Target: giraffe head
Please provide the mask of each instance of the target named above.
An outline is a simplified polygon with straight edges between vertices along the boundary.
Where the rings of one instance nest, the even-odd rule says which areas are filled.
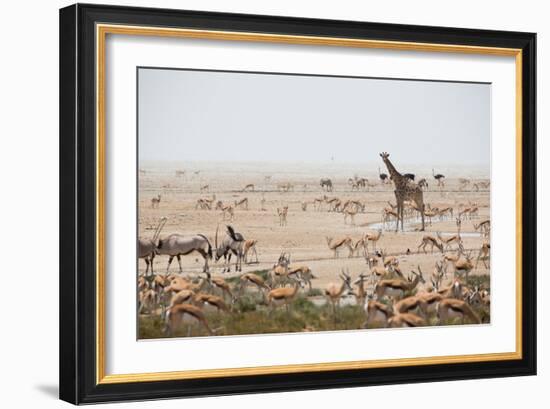
[[[390,157],[389,153],[385,152],[381,152],[383,153],[380,153],[380,157],[381,156],[383,160],[385,160]]]

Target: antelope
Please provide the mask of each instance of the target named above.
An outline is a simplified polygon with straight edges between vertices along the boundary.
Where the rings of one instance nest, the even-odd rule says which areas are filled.
[[[469,292],[469,290],[464,286],[460,280],[455,279],[452,284],[448,287],[441,289],[436,290],[438,294],[445,298],[450,298],[462,300],[466,297]]]
[[[148,288],[139,292],[138,307],[138,314],[141,314],[145,309],[149,313],[153,313],[155,303],[157,299],[157,292],[152,289]]]
[[[179,327],[185,315],[189,316],[202,325],[207,331],[209,335],[214,335],[214,331],[210,328],[202,310],[198,307],[194,305],[186,303],[177,304],[168,309],[166,314],[164,331],[168,335],[172,335],[177,327]],[[191,326],[189,326],[187,336],[191,336]]]
[[[151,200],[151,208],[157,208],[158,210],[161,200],[161,195],[159,194],[158,193],[157,197],[153,197]]]
[[[376,253],[381,257],[384,267],[386,267],[390,265],[398,265],[399,261],[397,257],[395,256],[387,256],[385,250],[386,249],[384,249],[379,252]]]
[[[427,219],[428,219],[429,225],[432,225],[432,218],[438,216],[440,216],[440,212],[438,210],[434,209],[428,209],[430,210],[425,210],[424,214]]]
[[[393,305],[393,311],[400,314],[409,313],[413,313],[418,315],[421,311],[421,299],[416,296],[409,296],[397,302]]]
[[[237,201],[236,199],[234,203],[234,207],[235,209],[239,208],[243,208],[246,210],[248,210],[248,197],[247,199],[246,197],[242,199]]]
[[[173,292],[170,302],[168,309],[178,304],[187,303],[188,303],[193,300],[195,293],[193,290],[189,289],[183,289],[177,292]]]
[[[176,170],[175,173],[176,177],[184,177],[185,175],[185,171],[183,170]]]
[[[420,253],[420,249],[421,247],[425,254],[427,254],[426,250],[426,246],[430,245],[431,247],[431,253],[433,254],[434,245],[437,249],[439,249],[442,253],[444,252],[442,244],[438,242],[436,238],[431,235],[424,235],[421,243],[418,247],[418,251],[416,252]]]
[[[308,266],[302,265],[288,265],[288,275],[297,275],[303,281],[304,285],[308,285],[309,290],[311,293],[312,287],[311,280],[317,278],[312,272]]]
[[[463,325],[466,317],[477,324],[481,324],[481,320],[479,317],[468,304],[467,302],[458,299],[448,298],[440,301],[437,307],[437,312],[440,324],[449,320],[453,319],[460,318]]]
[[[330,250],[334,251],[334,258],[338,258],[338,250],[343,247],[347,247],[349,251],[349,253],[348,257],[353,257],[352,239],[348,236],[340,238],[334,239],[331,237],[326,237],[327,244]]]
[[[458,274],[464,275],[466,281],[468,280],[468,276],[469,272],[474,268],[473,262],[472,264],[471,252],[469,252],[468,255],[463,256],[466,258],[461,258],[458,260],[452,263],[454,267],[454,271],[455,277],[457,273]]]
[[[378,279],[382,279],[382,278],[387,276],[389,272],[388,271],[385,267],[379,266],[373,266],[370,271],[370,274],[376,278]]]
[[[208,271],[208,262],[212,257],[212,247],[207,237],[201,234],[192,235],[172,234],[164,239],[159,240],[156,250],[157,254],[169,256],[166,272],[167,274],[174,257],[177,258],[179,266],[179,271],[182,272],[182,268],[180,256],[183,255],[187,255],[193,252],[198,252],[203,257],[205,262],[203,269],[204,272]]]
[[[198,293],[194,298],[194,302],[200,305],[208,304],[216,308],[219,314],[220,310],[225,312],[229,312],[229,308],[221,297],[214,295],[202,293]]]
[[[187,290],[191,291],[195,293],[201,291],[207,286],[208,280],[204,278],[201,278],[198,283],[192,283],[189,279],[183,278],[179,276],[173,276],[171,279],[169,284],[165,286],[163,291],[167,294],[176,294],[183,290]]]
[[[458,180],[460,185],[459,188],[460,192],[461,191],[467,187],[471,182],[470,179],[463,178],[459,178]]]
[[[197,209],[206,210],[211,210],[211,206],[205,199],[201,198],[199,198],[196,203],[195,207],[196,211]]]
[[[376,244],[379,240],[382,235],[382,229],[378,229],[376,235],[371,233],[366,233],[364,237],[365,237],[366,243],[367,248],[368,246],[368,242],[372,242],[374,251],[376,251]]]
[[[474,226],[475,231],[479,231],[484,237],[488,237],[490,233],[490,220],[488,219],[483,221],[478,224],[473,223],[473,228]]]
[[[452,217],[453,217],[453,208],[451,207],[446,207],[439,210],[439,218],[441,219],[445,216],[451,215],[449,216]]]
[[[335,197],[331,199],[325,199],[325,201],[329,206],[329,212],[332,211],[338,211],[340,207],[342,204],[341,200],[336,197]]]
[[[278,208],[277,207],[277,211],[279,218],[279,226],[286,226],[287,224],[288,204],[286,207],[285,205],[282,209]]]
[[[394,315],[388,319],[388,325],[390,328],[407,327],[415,327],[426,326],[427,324],[425,319],[418,316],[418,315],[410,313],[400,313]]]
[[[255,188],[254,184],[247,184],[242,190],[242,192],[249,191],[254,192]]]
[[[357,240],[355,244],[352,244],[353,252],[353,254],[356,254],[361,247],[363,250],[363,256],[366,258],[368,258],[368,250],[366,244],[366,239],[364,235],[363,237]]]
[[[288,288],[284,287],[274,289],[268,292],[267,297],[267,302],[271,307],[272,312],[276,306],[285,305],[287,312],[290,312],[290,305],[296,296],[299,289],[303,284],[300,279],[294,279],[295,282],[293,287]]]
[[[247,260],[249,252],[253,252],[255,256],[256,261],[254,262],[258,263],[258,257],[256,247],[258,240],[254,239],[249,239],[245,241],[243,245],[243,252],[244,262],[248,264],[248,260]]]
[[[457,217],[456,221],[457,229],[457,234],[451,236],[447,238],[442,237],[441,233],[437,231],[437,235],[440,241],[444,248],[444,250],[447,250],[451,248],[451,244],[456,243],[459,248],[462,244],[462,240],[460,235],[461,229],[461,219]]]
[[[366,303],[365,308],[365,312],[367,316],[367,320],[363,326],[366,328],[371,328],[374,326],[380,326],[387,327],[388,321],[393,315],[392,307],[387,305],[380,302],[371,300]]]
[[[229,221],[232,221],[234,217],[234,207],[231,205],[224,205],[222,201],[221,200],[217,202],[215,210],[222,210],[223,220],[226,220],[226,217],[229,217]]]
[[[382,221],[384,225],[384,227],[387,227],[392,219],[395,220],[395,224],[399,220],[398,215],[395,211],[385,208],[383,211],[382,217]]]
[[[302,211],[305,211],[303,212],[307,211],[308,202],[306,201],[302,201],[301,203],[301,207]]]
[[[352,284],[356,286],[357,290],[358,291],[352,291],[351,293],[355,296],[357,305],[364,306],[365,302],[367,298],[367,294],[366,290],[364,286],[364,283],[367,277],[367,276],[362,273],[358,275],[358,278]]]
[[[428,317],[437,313],[437,308],[440,301],[444,299],[443,295],[439,294],[436,290],[430,293],[424,292],[416,296],[419,300],[422,313],[423,317]]]
[[[288,192],[291,190],[293,190],[293,185],[289,182],[281,182],[277,184],[277,189],[283,192]]]
[[[224,299],[227,294],[229,296],[229,300],[233,298],[233,294],[229,285],[222,277],[211,277],[210,273],[207,273],[207,279],[210,284],[221,291],[224,297]]]
[[[245,240],[241,233],[236,232],[232,226],[228,225],[226,227],[226,235],[218,248],[218,234],[219,226],[216,227],[215,242],[216,251],[215,258],[216,263],[221,257],[224,257],[224,267],[222,272],[230,272],[230,262],[232,255],[236,255],[235,267],[235,271],[242,271],[243,247]]]
[[[322,205],[327,199],[326,195],[322,196],[324,197],[315,198],[313,202],[314,208],[318,211],[322,210]]]
[[[413,280],[391,279],[378,281],[375,285],[375,292],[379,300],[384,296],[393,298],[397,300],[401,299],[405,293],[414,290],[419,283],[426,283],[419,268],[419,273],[412,271],[415,276]]]
[[[432,286],[435,288],[439,288],[443,279],[445,276],[445,272],[444,265],[442,262],[436,261],[434,269],[432,273],[432,279],[431,277]]]
[[[209,185],[207,184],[200,187],[200,193],[208,192],[209,190]]]
[[[332,282],[328,284],[325,290],[325,295],[327,299],[332,305],[333,313],[336,314],[336,306],[340,307],[340,301],[341,297],[346,289],[352,291],[351,284],[351,278],[349,274],[345,273],[342,268],[342,272],[338,277],[343,281],[339,287],[338,284]]]
[[[475,267],[477,269],[478,264],[480,260],[482,261],[485,267],[485,268],[489,268],[486,262],[487,261],[489,261],[490,257],[490,244],[488,241],[484,241],[479,251]]]
[[[347,220],[349,216],[352,225],[355,225],[355,216],[357,213],[357,208],[350,208],[348,207],[343,211],[344,215],[344,223],[347,224]]]
[[[283,252],[279,257],[277,263],[273,265],[273,266],[269,273],[269,277],[270,285],[274,288],[278,284],[284,287],[289,279],[289,273],[290,255],[288,256]]]
[[[247,273],[240,276],[240,285],[239,294],[240,296],[247,286],[251,284],[255,285],[260,291],[270,291],[271,289],[265,282],[263,278],[253,273]]]

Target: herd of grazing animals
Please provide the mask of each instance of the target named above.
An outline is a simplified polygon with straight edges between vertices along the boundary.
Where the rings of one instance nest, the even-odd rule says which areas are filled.
[[[145,261],[145,272],[138,275],[138,312],[142,318],[157,317],[161,320],[164,336],[197,335],[229,335],[223,325],[213,329],[212,318],[244,314],[240,305],[244,299],[254,299],[253,311],[265,311],[268,320],[278,311],[287,315],[300,314],[293,307],[299,299],[310,299],[336,322],[342,318],[342,311],[348,306],[353,306],[363,318],[358,328],[407,327],[488,322],[490,302],[490,286],[473,283],[470,276],[481,264],[488,270],[490,262],[490,219],[479,219],[479,206],[475,203],[436,207],[426,202],[425,195],[429,186],[427,180],[411,173],[400,173],[390,161],[389,153],[379,154],[389,173],[378,172],[380,186],[394,186],[395,205],[390,201],[382,210],[382,222],[356,239],[350,235],[326,236],[327,258],[339,259],[342,251],[347,249],[347,258],[359,257],[365,259],[365,268],[353,274],[342,258],[340,273],[334,272],[335,279],[320,288],[313,285],[319,277],[306,262],[292,263],[288,251],[283,251],[268,270],[243,271],[243,261],[246,266],[269,262],[258,258],[257,238],[247,238],[235,228],[236,210],[247,212],[250,208],[249,197],[241,197],[231,201],[217,199],[215,195],[199,197],[194,210],[219,212],[225,231],[220,238],[219,223],[213,245],[207,234],[160,234],[168,218],[162,217],[151,239],[138,239],[138,257]],[[343,213],[344,225],[356,226],[356,217],[367,212],[367,203],[356,198],[351,199],[326,195],[334,192],[336,184],[331,178],[322,178],[318,185],[323,195],[300,203],[302,213],[307,211],[310,203],[316,212]],[[457,234],[436,232],[423,234],[418,245],[391,255],[379,244],[393,236],[383,230],[393,225],[395,232],[404,231],[404,224],[416,223],[419,231],[425,231],[426,225],[453,220]],[[431,275],[426,276],[419,265],[413,269],[403,267],[404,257],[415,254],[436,257]],[[461,227],[467,221],[484,240],[479,248],[466,250]],[[182,257],[197,253],[203,260],[202,273],[185,271],[181,262]],[[356,175],[346,181],[352,191],[366,191],[377,183]],[[276,209],[280,228],[286,227],[290,219],[289,204],[283,201]],[[489,182],[482,181],[473,183],[471,179],[464,178],[459,181],[460,191],[472,184],[475,191],[489,188]],[[163,256],[167,259],[166,270],[161,273],[153,271],[155,259]],[[277,187],[282,196],[295,188],[292,182],[278,182]],[[445,187],[445,176],[431,169],[438,189]],[[151,209],[162,209],[161,193],[151,198]],[[256,186],[250,182],[240,192],[258,193]],[[211,184],[201,184],[199,193],[209,192]],[[174,257],[178,262],[178,273],[170,270]],[[176,171],[176,177],[185,177],[186,171]],[[263,193],[261,211],[266,211]]]

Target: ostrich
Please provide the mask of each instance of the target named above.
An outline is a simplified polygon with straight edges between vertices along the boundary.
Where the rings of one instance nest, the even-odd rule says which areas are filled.
[[[445,176],[444,175],[439,173],[437,174],[435,174],[435,172],[433,168],[432,169],[432,173],[435,180],[436,178],[439,187],[441,187],[444,183]]]
[[[388,181],[388,175],[385,173],[381,173],[380,171],[380,167],[378,167],[378,169],[379,177],[382,183],[387,183]]]

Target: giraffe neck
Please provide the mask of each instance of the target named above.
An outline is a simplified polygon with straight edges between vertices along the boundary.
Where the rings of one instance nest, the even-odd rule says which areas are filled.
[[[390,161],[388,158],[384,159],[384,162],[394,182],[401,179],[402,177],[402,175],[398,172]]]

